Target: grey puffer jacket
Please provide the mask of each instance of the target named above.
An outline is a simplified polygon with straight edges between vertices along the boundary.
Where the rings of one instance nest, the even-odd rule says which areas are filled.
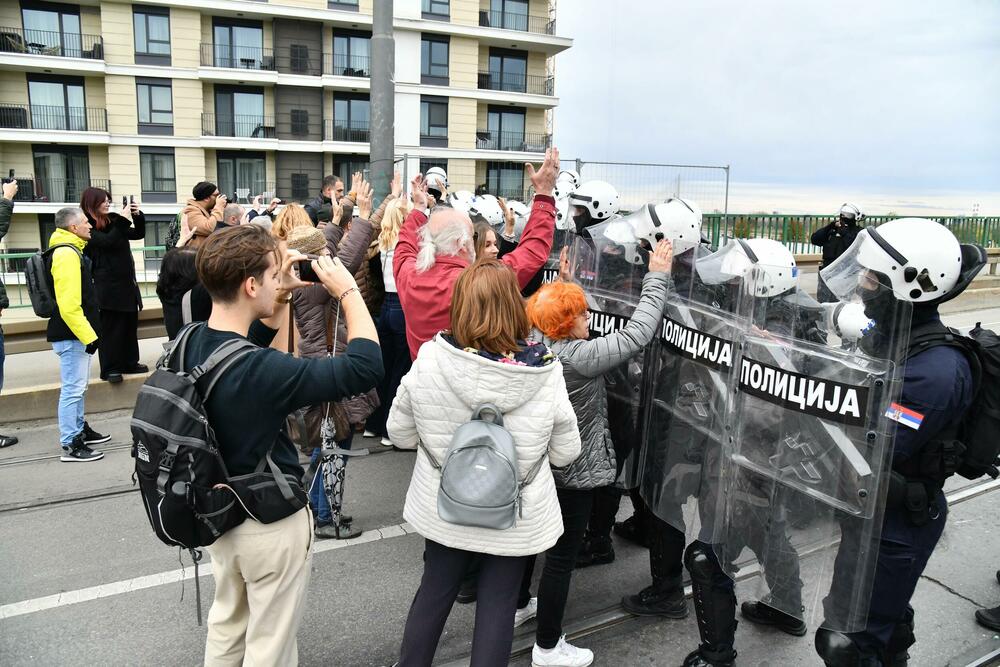
[[[607,400],[604,374],[634,356],[652,341],[659,328],[668,290],[672,284],[669,274],[661,272],[649,272],[644,278],[639,302],[628,324],[619,331],[589,340],[567,339],[555,341],[535,330],[532,334],[533,339],[543,341],[560,358],[571,403],[576,414],[581,440],[581,455],[567,467],[552,470],[557,488],[588,489],[613,484],[616,478],[616,457],[608,425]]]

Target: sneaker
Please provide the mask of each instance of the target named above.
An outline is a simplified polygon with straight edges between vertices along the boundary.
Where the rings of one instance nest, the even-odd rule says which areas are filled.
[[[76,437],[71,446],[67,448],[63,447],[63,453],[59,460],[63,462],[88,462],[100,460],[105,456],[102,452],[97,452],[92,450],[83,443],[82,434]]]
[[[514,627],[518,627],[537,616],[537,597],[532,597],[524,608],[515,610],[514,619]]]
[[[653,616],[677,619],[682,619],[687,617],[689,613],[688,606],[684,596],[683,589],[658,587],[654,585],[644,589],[637,594],[622,597],[622,606],[627,612],[639,616]]]
[[[591,566],[612,563],[615,559],[615,554],[611,539],[602,540],[600,539],[592,541],[586,543],[584,548],[579,553],[576,560],[575,568],[579,569]]]
[[[101,434],[92,429],[85,420],[82,433],[84,444],[88,446],[103,444],[108,442],[111,440],[111,436]]]
[[[343,522],[339,528],[331,523],[319,526],[314,529],[314,536],[319,539],[336,539],[340,540],[349,539],[360,536],[363,529],[357,528],[350,524],[344,524]]]
[[[363,432],[363,437],[366,438],[375,438],[377,434],[369,430],[365,429]]]
[[[802,620],[783,612],[759,601],[741,603],[741,615],[749,621],[759,625],[771,625],[790,635],[797,636],[804,636],[807,631],[807,626]]]
[[[111,384],[118,384],[123,382],[123,375],[118,372],[112,372],[101,376],[101,379],[106,381]]]
[[[563,635],[555,647],[551,649],[543,649],[535,644],[532,650],[532,667],[587,667],[593,663],[594,655],[590,650],[576,647],[568,643]]]
[[[10,447],[18,443],[19,441],[17,437],[0,435],[0,448]]]
[[[395,448],[392,442],[387,438],[383,437],[380,441],[380,445],[387,447],[393,447]]]

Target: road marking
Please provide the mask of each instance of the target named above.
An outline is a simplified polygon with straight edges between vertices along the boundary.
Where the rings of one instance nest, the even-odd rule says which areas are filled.
[[[194,567],[188,567],[134,578],[17,602],[0,606],[0,620],[2,620],[80,603],[138,591],[194,578]],[[314,543],[313,553],[316,554],[357,545],[415,534],[414,529],[406,522],[364,532],[361,536],[345,540],[330,540]],[[210,559],[206,558],[200,566],[200,577],[211,576]]]

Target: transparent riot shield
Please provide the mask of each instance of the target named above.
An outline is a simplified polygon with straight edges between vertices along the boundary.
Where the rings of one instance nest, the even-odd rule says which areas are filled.
[[[729,422],[732,428],[723,447],[723,505],[713,538],[719,561],[731,572],[748,565],[759,566],[759,600],[797,618],[846,633],[865,627],[890,467],[894,423],[885,417],[897,401],[911,308],[905,301],[882,299],[877,324],[870,304],[879,284],[862,265],[826,283],[841,302],[821,305],[797,287],[776,277],[779,266],[753,265],[738,300],[737,319],[741,322],[730,385]]]
[[[564,248],[568,248],[572,251],[577,236],[573,225],[567,193],[556,197],[556,219],[552,247],[543,271],[543,283],[549,283],[559,279],[560,256]]]

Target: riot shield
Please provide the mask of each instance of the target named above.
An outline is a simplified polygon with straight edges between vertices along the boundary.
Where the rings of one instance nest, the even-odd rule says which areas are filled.
[[[549,283],[559,279],[560,257],[563,248],[568,248],[572,251],[577,235],[573,226],[568,197],[568,192],[560,193],[556,192],[556,218],[551,251],[543,270],[543,283]]]
[[[738,300],[737,317],[741,324],[730,383],[729,434],[724,443],[722,482],[724,502],[713,541],[720,561],[730,572],[756,561],[760,570],[758,596],[765,604],[800,619],[846,633],[864,628],[876,560],[884,502],[890,468],[893,430],[884,415],[895,408],[901,382],[900,364],[909,326],[910,304],[896,300],[883,301],[877,327],[870,306],[872,276],[859,266],[826,282],[842,302],[822,305],[777,275],[783,267],[754,264]]]

